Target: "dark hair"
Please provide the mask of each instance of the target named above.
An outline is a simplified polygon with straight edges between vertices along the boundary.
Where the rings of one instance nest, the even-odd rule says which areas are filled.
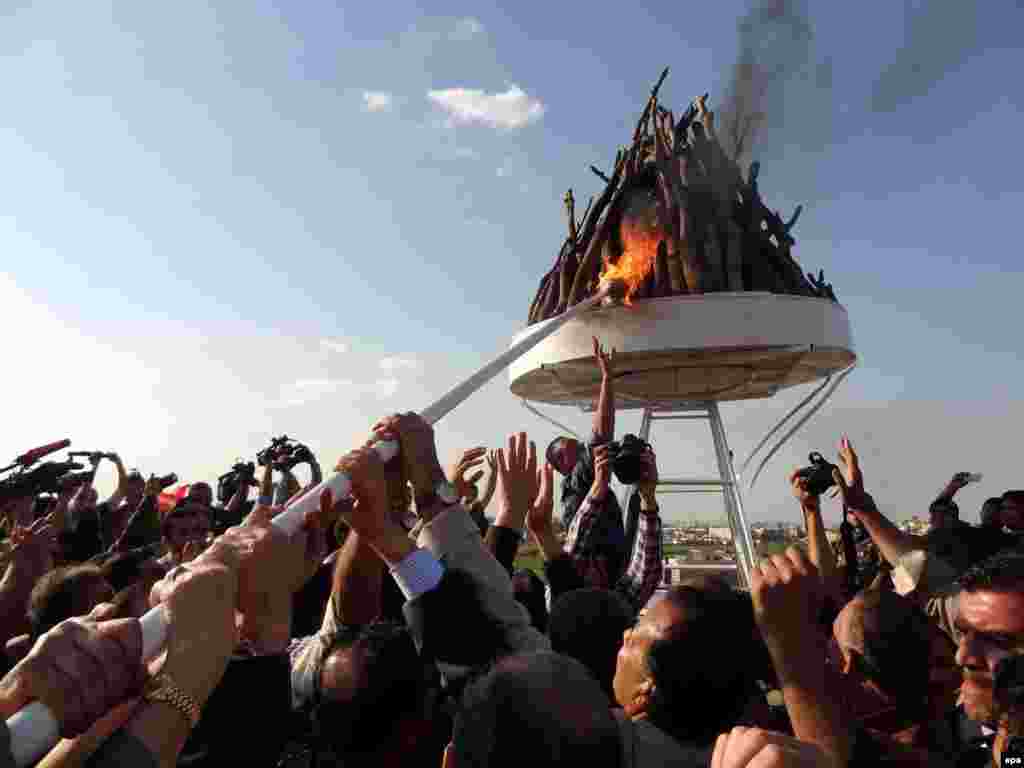
[[[58,568],[49,572],[38,581],[32,590],[29,598],[27,615],[32,639],[36,639],[66,619],[87,614],[94,606],[85,604],[83,592],[86,587],[98,580],[104,580],[104,575],[98,566],[91,564],[85,564],[70,567]]]
[[[166,538],[172,520],[194,515],[200,515],[205,517],[212,524],[208,510],[205,506],[198,504],[193,501],[183,500],[167,513],[161,521],[160,526],[160,532],[162,537]]]
[[[452,739],[458,768],[489,768],[526,765],[536,768],[572,765],[588,765],[615,768],[622,764],[622,744],[610,701],[579,661],[550,651],[506,657],[467,687],[455,725]]]
[[[145,550],[138,551],[124,552],[116,554],[101,566],[102,574],[108,581],[116,593],[135,584],[142,576],[142,563],[151,557],[150,553]]]
[[[553,439],[549,444],[545,452],[545,457],[548,463],[557,468],[559,466],[556,454],[560,451],[562,446],[569,438],[562,436]]]
[[[905,714],[919,714],[928,694],[931,640],[928,618],[924,612],[910,600],[892,591],[870,590],[861,593],[863,634],[864,642],[862,657],[865,675],[909,711]]]
[[[339,636],[334,645],[324,653],[315,673],[315,686],[319,691],[324,664],[334,653],[343,652],[350,654],[356,686],[350,698],[344,701],[326,699],[320,694],[314,715],[322,738],[339,754],[355,754],[372,752],[388,741],[398,721],[422,708],[429,680],[429,667],[422,662],[407,628],[394,622],[376,622],[359,629],[353,629]]]
[[[532,626],[542,633],[546,633],[549,619],[546,603],[545,584],[533,571],[526,569],[520,569],[513,574],[512,581],[515,598],[519,603],[525,607],[530,617]]]
[[[663,599],[671,601],[680,607],[686,615],[686,620],[668,630],[652,643],[647,653],[646,664],[653,682],[647,714],[652,723],[679,741],[709,746],[719,734],[730,729],[739,719],[755,684],[746,664],[751,635],[739,597],[715,591],[702,591],[687,586],[670,590]],[[692,705],[695,700],[701,703],[697,708]]]
[[[957,581],[957,585],[960,590],[971,592],[978,591],[1024,591],[1024,553],[1016,550],[1004,550],[968,569]]]
[[[606,589],[586,588],[569,591],[559,596],[552,604],[548,631],[552,650],[575,658],[583,664],[609,697],[614,698],[613,684],[618,652],[622,644],[623,634],[633,621],[633,613],[618,593]]]

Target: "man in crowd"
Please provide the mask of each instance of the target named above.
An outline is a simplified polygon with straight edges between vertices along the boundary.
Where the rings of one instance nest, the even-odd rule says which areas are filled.
[[[601,389],[593,423],[593,433],[587,445],[569,437],[558,437],[549,444],[546,453],[547,462],[564,477],[562,484],[562,524],[567,531],[571,528],[581,507],[589,495],[595,516],[592,540],[598,545],[596,551],[588,553],[591,563],[586,567],[589,573],[603,572],[607,575],[602,579],[590,582],[592,586],[607,587],[616,581],[625,565],[628,549],[621,507],[613,494],[607,491],[608,478],[601,478],[596,475],[596,463],[599,453],[606,456],[606,449],[600,448],[613,440],[615,423],[614,360],[615,349],[607,353],[595,337],[593,341],[594,356],[602,377]]]

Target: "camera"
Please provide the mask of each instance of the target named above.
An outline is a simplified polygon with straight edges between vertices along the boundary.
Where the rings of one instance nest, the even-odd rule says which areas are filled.
[[[217,484],[217,497],[221,504],[227,504],[238,490],[242,483],[249,485],[255,485],[255,464],[251,462],[237,462],[229,472],[219,476]]]
[[[809,456],[809,466],[798,471],[797,477],[805,481],[805,488],[807,492],[815,496],[819,496],[836,484],[832,473],[837,467],[826,460],[820,453],[812,452]]]
[[[83,464],[68,461],[64,462],[46,462],[30,470],[23,469],[0,480],[0,503],[30,496],[37,496],[41,494],[58,494],[63,484],[71,473],[84,468]]]
[[[644,465],[644,455],[651,447],[649,443],[632,434],[625,434],[621,441],[612,441],[607,444],[608,454],[615,477],[624,485],[635,485],[643,475]]]
[[[178,482],[178,477],[174,472],[157,479],[160,485],[161,490],[166,490],[170,486]]]
[[[270,446],[257,454],[257,461],[261,467],[269,465],[278,470],[287,471],[304,462],[312,462],[314,458],[309,448],[290,439],[287,435],[272,439]]]
[[[270,446],[258,452],[256,457],[257,463],[261,466],[266,466],[271,465],[277,462],[282,458],[290,454],[293,448],[291,439],[287,435],[283,435],[272,439]]]

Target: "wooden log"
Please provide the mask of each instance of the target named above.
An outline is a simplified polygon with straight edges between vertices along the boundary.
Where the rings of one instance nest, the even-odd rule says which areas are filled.
[[[746,257],[752,261],[752,285],[751,290],[762,292],[775,292],[775,280],[774,269],[771,263],[771,256],[765,245],[771,246],[766,235],[760,227],[756,230],[749,230],[745,239]]]
[[[614,205],[625,186],[622,181],[626,164],[629,160],[620,153],[611,182],[597,200],[585,226],[585,230],[580,239],[580,247],[585,248],[569,294],[568,306],[573,306],[583,299],[585,290],[595,276],[595,270],[599,273],[601,267],[599,260],[603,238],[606,237],[608,216],[602,214],[607,206]]]
[[[591,165],[590,170],[607,184],[611,184],[611,179],[605,174],[593,165]]]
[[[534,298],[531,304],[528,316],[528,324],[532,324],[538,321],[538,308],[541,302],[545,290],[552,277],[553,273],[549,271],[541,280]]]
[[[544,320],[554,316],[558,305],[560,284],[559,277],[559,271],[555,271],[546,288],[538,310],[538,316],[540,320]]]
[[[704,261],[706,284],[705,292],[716,292],[724,290],[725,281],[724,264],[717,229],[714,222],[710,220],[704,224],[704,235],[702,239],[704,247]]]
[[[666,241],[662,240],[658,245],[653,272],[654,278],[651,294],[652,297],[659,297],[672,295],[672,287],[669,272],[668,245]]]
[[[652,89],[645,108],[634,132],[633,141],[635,143],[639,140],[646,128],[651,113],[657,102],[657,96],[660,89],[669,72],[669,67],[666,67]]]
[[[724,224],[723,231],[725,241],[724,245],[726,257],[727,290],[738,292],[744,290],[743,269],[743,234],[736,222],[730,216]]]
[[[559,276],[559,297],[556,312],[558,315],[567,308],[572,285],[579,266],[576,245],[567,243],[568,250],[565,255]]]

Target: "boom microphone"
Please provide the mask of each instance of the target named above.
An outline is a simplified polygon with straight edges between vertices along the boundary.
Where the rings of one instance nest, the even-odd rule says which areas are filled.
[[[15,463],[19,464],[26,467],[34,463],[44,456],[67,447],[71,444],[71,439],[65,439],[35,448],[23,454],[15,459]]]

